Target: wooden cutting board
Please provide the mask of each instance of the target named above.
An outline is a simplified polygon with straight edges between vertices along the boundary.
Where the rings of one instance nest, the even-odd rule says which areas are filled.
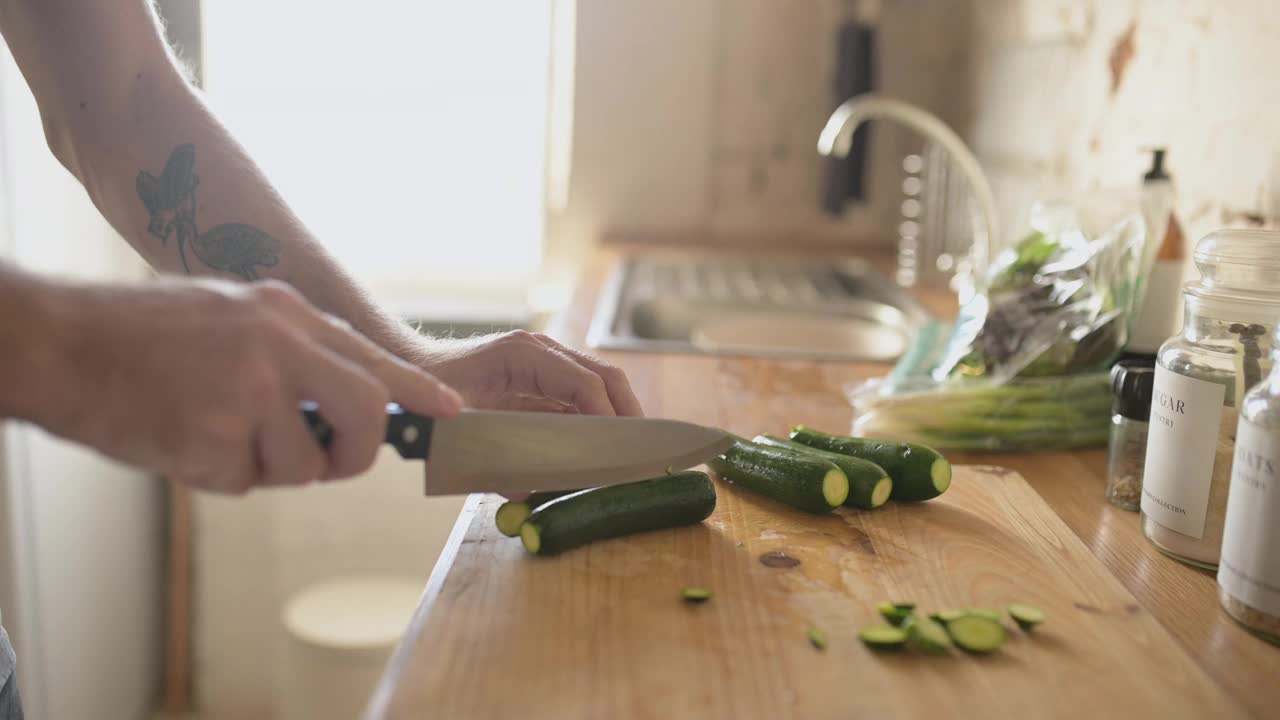
[[[429,596],[389,668],[370,709],[373,717],[556,718],[826,718],[1229,717],[1240,712],[1017,474],[997,468],[961,465],[948,494],[927,504],[892,504],[871,513],[842,509],[829,516],[810,516],[718,481],[718,510],[701,526],[612,540],[550,558],[527,557],[518,540],[502,537],[492,526],[497,499],[474,499],[476,517],[427,590]],[[1029,635],[1013,629],[1003,650],[988,657],[872,653],[855,638],[859,627],[881,621],[874,607],[882,600],[912,601],[927,609],[1033,603],[1048,611],[1048,623]],[[686,585],[708,586],[716,595],[705,605],[687,606],[678,597]],[[800,562],[791,568],[767,567],[758,557],[779,550]],[[826,631],[829,647],[819,652],[805,638],[810,623]]]

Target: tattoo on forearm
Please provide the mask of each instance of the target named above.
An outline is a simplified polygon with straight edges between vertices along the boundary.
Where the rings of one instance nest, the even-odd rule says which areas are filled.
[[[195,149],[193,144],[183,144],[173,150],[159,179],[145,171],[138,172],[136,189],[150,216],[148,231],[166,245],[170,236],[175,235],[180,259],[187,274],[192,274],[186,254],[188,244],[195,256],[209,268],[238,275],[246,280],[257,279],[256,266],[269,267],[278,263],[279,242],[257,228],[241,223],[229,223],[218,225],[203,233],[197,230],[195,190],[200,178],[194,173]]]

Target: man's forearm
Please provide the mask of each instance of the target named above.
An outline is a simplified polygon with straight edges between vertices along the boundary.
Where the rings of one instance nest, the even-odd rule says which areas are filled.
[[[83,50],[84,58],[57,58],[69,67],[29,69],[43,60],[40,49],[18,42],[14,50],[40,104],[50,145],[64,165],[80,179],[107,221],[158,271],[244,279],[272,277],[292,284],[316,306],[343,319],[392,352],[411,360],[419,348],[417,334],[380,309],[314,238],[274,190],[262,172],[187,83],[165,49],[144,1],[96,20],[120,24],[106,29]],[[85,21],[80,16],[100,11],[87,4],[47,0],[54,9],[37,7],[9,23],[43,26]],[[130,33],[133,47],[99,46],[112,31]]]
[[[77,151],[86,188],[112,186],[118,189],[94,198],[109,221],[158,269],[192,275],[228,276],[248,281],[263,277],[277,278],[297,287],[314,305],[345,320],[392,352],[410,360],[418,342],[411,330],[381,310],[356,281],[344,271],[283,202],[264,175],[196,94],[175,72],[167,70],[133,96],[131,119],[118,129],[131,151],[126,154],[100,151],[98,144]]]
[[[0,417],[38,421],[42,390],[42,383],[56,381],[63,360],[53,350],[51,339],[56,333],[51,327],[54,313],[49,311],[59,288],[32,275],[16,269],[0,261]]]

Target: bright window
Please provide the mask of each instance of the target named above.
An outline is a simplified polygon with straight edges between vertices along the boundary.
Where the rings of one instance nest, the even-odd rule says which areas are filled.
[[[523,287],[540,265],[543,242],[551,1],[451,1],[367,0],[358,4],[245,0],[212,0],[203,4],[203,77],[210,100],[306,224],[349,269],[380,293],[407,300],[430,295],[488,294]]]

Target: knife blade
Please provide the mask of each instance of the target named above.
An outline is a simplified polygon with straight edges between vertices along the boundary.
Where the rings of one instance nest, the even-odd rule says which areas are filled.
[[[651,418],[594,416],[575,414],[466,410],[453,418],[432,418],[411,413],[391,402],[387,408],[386,440],[405,458],[426,460],[424,486],[426,495],[445,495],[487,492],[505,494],[535,491],[566,490],[626,483],[662,475],[667,469],[684,470],[719,455],[733,445],[733,436],[721,430],[681,421]],[[318,441],[327,448],[334,433],[314,403],[303,403],[302,412]]]

